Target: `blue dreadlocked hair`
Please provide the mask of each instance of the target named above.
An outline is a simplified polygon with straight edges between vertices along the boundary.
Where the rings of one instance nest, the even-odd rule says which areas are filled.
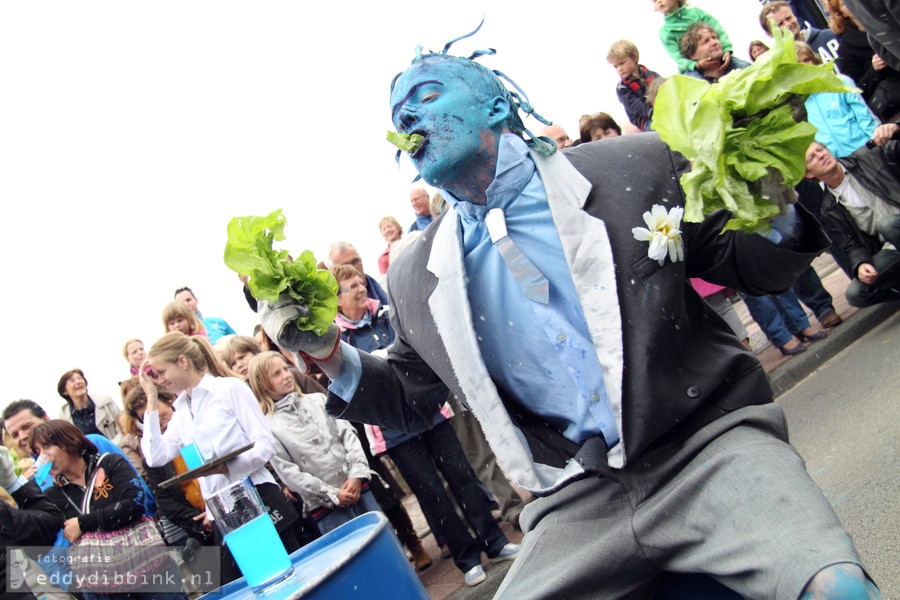
[[[525,142],[533,150],[545,156],[553,154],[557,149],[556,143],[548,137],[534,135],[524,125],[520,112],[532,116],[545,126],[552,123],[536,112],[530,103],[526,94],[512,79],[499,70],[492,70],[475,61],[478,57],[496,54],[496,50],[492,48],[477,50],[467,57],[455,56],[447,53],[453,44],[476,34],[484,23],[483,19],[477,28],[471,32],[456,38],[446,43],[440,52],[429,51],[423,54],[422,46],[417,46],[412,64],[426,60],[448,60],[464,68],[474,71],[477,75],[488,87],[487,97],[502,96],[509,102],[512,109],[506,123],[507,128],[512,132],[520,135],[524,134],[528,136]],[[398,73],[391,82],[391,91],[395,84],[402,73]],[[502,81],[508,82],[513,89],[508,89]],[[397,160],[402,152],[397,151]]]

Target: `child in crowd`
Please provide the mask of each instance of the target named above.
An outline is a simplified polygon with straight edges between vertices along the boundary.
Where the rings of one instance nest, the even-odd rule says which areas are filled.
[[[381,510],[369,488],[370,469],[355,429],[348,422],[330,417],[325,410],[326,398],[325,394],[302,394],[289,369],[289,364],[280,353],[270,351],[254,356],[249,365],[249,383],[270,426],[276,441],[276,455],[271,459],[271,463],[282,482],[302,497],[306,509],[317,522],[320,532],[324,534],[362,514]]]
[[[123,355],[130,367],[130,374],[132,378],[138,377],[141,365],[144,363],[146,355],[143,342],[139,339],[128,339],[123,346]],[[148,364],[145,368],[151,377],[155,377]]]
[[[755,62],[760,56],[769,50],[769,46],[759,40],[754,40],[750,42],[748,49],[748,53],[751,59],[751,62]]]
[[[188,336],[200,335],[208,337],[204,326],[202,322],[190,308],[187,304],[179,301],[174,301],[165,306],[163,311],[162,318],[165,333],[178,331]]]
[[[646,101],[647,88],[659,75],[639,63],[639,53],[635,44],[627,40],[619,40],[612,44],[607,55],[607,60],[616,70],[620,78],[615,90],[619,100],[623,105],[630,122],[642,131],[650,131],[652,108]]]
[[[246,381],[248,373],[249,363],[254,356],[263,352],[257,340],[252,337],[239,335],[230,337],[221,349],[217,348],[224,362],[237,376]]]
[[[723,60],[726,67],[734,49],[725,31],[716,19],[701,9],[686,7],[686,0],[653,0],[655,10],[664,15],[664,23],[660,30],[659,35],[661,42],[668,53],[677,64],[681,74],[698,68],[696,62],[682,55],[680,51],[679,41],[692,23],[699,22],[707,23],[714,28],[725,52]]]

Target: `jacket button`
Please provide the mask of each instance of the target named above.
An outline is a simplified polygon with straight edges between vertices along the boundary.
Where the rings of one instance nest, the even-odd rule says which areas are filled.
[[[701,390],[699,386],[690,386],[686,392],[687,396],[691,398],[699,398],[701,395]]]

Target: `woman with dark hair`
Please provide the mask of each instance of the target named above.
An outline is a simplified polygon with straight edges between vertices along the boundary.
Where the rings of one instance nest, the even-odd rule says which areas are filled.
[[[108,453],[100,455],[96,446],[74,425],[62,420],[53,420],[40,424],[34,431],[31,438],[32,451],[52,463],[51,471],[55,482],[46,492],[47,496],[64,514],[63,536],[74,545],[81,543],[83,536],[100,537],[91,534],[108,531],[107,539],[139,532],[146,539],[156,538],[161,547],[163,543],[152,519],[145,516],[143,488],[138,484],[136,472],[127,459],[118,454]],[[110,545],[102,548],[107,559],[119,559],[126,547]],[[96,593],[99,588],[95,587],[92,591],[84,591],[85,598],[122,597],[124,593],[108,593],[111,588],[104,588],[105,594]],[[119,573],[106,562],[97,570],[112,581]],[[154,594],[156,598],[186,598],[182,592]]]
[[[101,434],[111,440],[119,433],[116,418],[120,410],[111,397],[103,395],[89,396],[87,387],[88,383],[83,372],[80,368],[74,368],[63,373],[58,382],[57,388],[58,394],[67,402],[61,407],[59,418],[73,424],[85,434]]]
[[[584,115],[580,118],[579,123],[580,139],[581,143],[585,143],[611,137],[616,137],[622,134],[621,128],[616,122],[610,114],[603,112],[600,112],[589,115]]]

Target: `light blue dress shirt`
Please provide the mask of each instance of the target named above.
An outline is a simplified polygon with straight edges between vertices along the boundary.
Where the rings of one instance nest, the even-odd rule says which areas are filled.
[[[444,195],[458,215],[469,299],[479,346],[485,363],[493,380],[530,412],[544,417],[573,442],[579,443],[601,433],[610,449],[619,441],[614,418],[605,390],[602,372],[550,211],[544,186],[524,142],[517,136],[506,134],[501,139],[495,179],[487,190],[487,206],[482,206],[459,200],[444,190]],[[490,237],[483,216],[492,208],[504,209],[509,237],[549,280],[551,301],[546,305],[526,299]],[[355,350],[344,344],[342,369],[329,389],[346,400],[351,398],[359,380],[360,362]]]

